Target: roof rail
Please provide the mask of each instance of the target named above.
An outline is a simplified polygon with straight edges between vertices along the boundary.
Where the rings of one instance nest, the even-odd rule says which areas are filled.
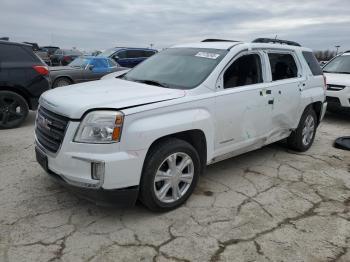
[[[232,40],[218,39],[205,39],[200,42],[238,42],[240,41]]]
[[[278,39],[266,38],[258,38],[254,40],[253,39],[252,43],[273,43],[284,44],[294,46],[302,46],[299,43],[292,41]]]
[[[348,50],[343,53],[350,53],[350,50]]]

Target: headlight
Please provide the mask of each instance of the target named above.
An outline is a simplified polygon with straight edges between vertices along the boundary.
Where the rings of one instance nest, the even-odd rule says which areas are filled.
[[[88,113],[80,124],[78,130],[75,135],[74,142],[103,144],[119,142],[121,134],[124,117],[123,113],[116,111],[95,111]]]

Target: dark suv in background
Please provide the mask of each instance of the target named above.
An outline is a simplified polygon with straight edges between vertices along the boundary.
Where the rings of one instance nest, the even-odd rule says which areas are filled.
[[[121,66],[130,68],[134,67],[141,62],[145,60],[156,53],[157,53],[157,50],[145,48],[130,48],[120,47],[116,47],[114,48],[108,49],[103,52],[97,56],[102,56],[111,58],[115,61]]]
[[[51,59],[51,65],[54,66],[59,65],[66,66],[76,58],[83,55],[79,50],[73,50],[61,49],[57,49],[54,54],[50,57]]]
[[[33,51],[31,45],[24,44],[5,41],[0,41],[0,128],[13,128],[22,124],[28,114],[29,110],[36,110],[38,105],[38,100],[41,94],[50,88],[50,80],[48,67]]]

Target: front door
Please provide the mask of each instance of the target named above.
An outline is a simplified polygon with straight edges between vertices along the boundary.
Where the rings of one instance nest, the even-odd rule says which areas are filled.
[[[270,94],[267,90],[265,81],[266,75],[266,68],[264,60],[264,55],[260,52],[247,52],[242,54],[238,57],[230,64],[226,68],[220,75],[217,86],[216,105],[216,132],[215,151],[217,156],[240,150],[248,149],[249,150],[261,147],[264,143],[271,126],[271,111],[268,104]]]

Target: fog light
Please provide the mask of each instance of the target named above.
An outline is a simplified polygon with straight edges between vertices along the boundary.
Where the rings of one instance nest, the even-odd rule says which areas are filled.
[[[91,175],[92,179],[97,180],[101,180],[103,178],[105,170],[105,164],[102,162],[91,162]]]

